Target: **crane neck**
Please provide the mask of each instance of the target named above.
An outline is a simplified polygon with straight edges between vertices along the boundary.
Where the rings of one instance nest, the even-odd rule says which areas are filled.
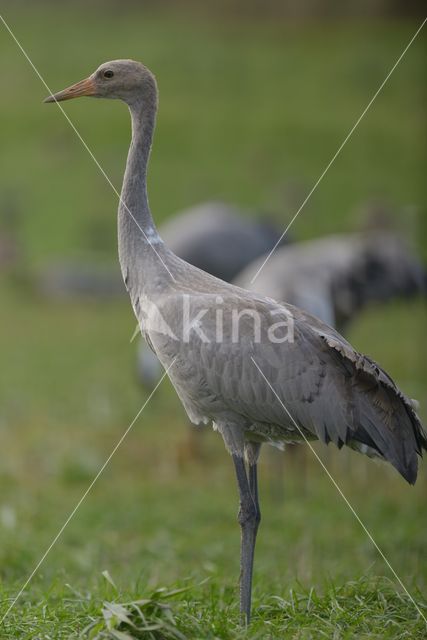
[[[132,124],[132,137],[129,150],[121,194],[118,215],[119,256],[123,277],[127,279],[131,270],[142,266],[142,262],[152,259],[163,244],[157,231],[150,211],[147,192],[147,169],[155,126],[157,106],[157,96],[148,101],[136,100],[129,104]]]

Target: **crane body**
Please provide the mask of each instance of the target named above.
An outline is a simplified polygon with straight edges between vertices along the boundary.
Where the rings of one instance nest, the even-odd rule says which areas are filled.
[[[397,234],[390,231],[370,231],[365,233],[337,234],[278,248],[265,264],[266,255],[258,258],[240,272],[233,281],[237,285],[276,299],[289,302],[309,312],[342,331],[369,304],[388,301],[395,298],[427,295],[427,276],[425,268]]]

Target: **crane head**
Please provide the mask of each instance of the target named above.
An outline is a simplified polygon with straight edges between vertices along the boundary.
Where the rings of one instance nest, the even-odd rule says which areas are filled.
[[[87,78],[55,94],[49,95],[43,102],[58,102],[84,96],[103,98],[120,99],[130,105],[147,99],[156,100],[157,90],[155,79],[152,73],[142,63],[132,60],[114,60],[103,64],[92,74]]]

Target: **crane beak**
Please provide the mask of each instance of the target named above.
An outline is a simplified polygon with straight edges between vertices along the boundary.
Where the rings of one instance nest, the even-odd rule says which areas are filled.
[[[96,92],[95,89],[95,84],[93,80],[89,77],[55,94],[48,96],[44,101],[45,103],[56,102],[67,100],[83,96],[94,96]]]

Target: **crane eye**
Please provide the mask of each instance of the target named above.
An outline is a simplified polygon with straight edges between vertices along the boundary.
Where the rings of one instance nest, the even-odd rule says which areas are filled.
[[[114,76],[114,72],[110,69],[108,69],[103,72],[103,77],[107,79],[109,79],[113,77]]]

